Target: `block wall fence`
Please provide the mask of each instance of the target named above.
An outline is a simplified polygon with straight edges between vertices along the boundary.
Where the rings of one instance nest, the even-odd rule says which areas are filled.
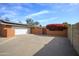
[[[73,25],[68,27],[68,37],[71,42],[71,43],[75,49],[78,53],[79,55],[79,24],[75,24]]]

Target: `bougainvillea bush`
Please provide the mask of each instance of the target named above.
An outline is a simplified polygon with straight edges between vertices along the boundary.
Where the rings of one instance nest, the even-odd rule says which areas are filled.
[[[55,30],[62,30],[67,29],[67,26],[63,24],[49,24],[45,27],[48,29],[52,31]]]

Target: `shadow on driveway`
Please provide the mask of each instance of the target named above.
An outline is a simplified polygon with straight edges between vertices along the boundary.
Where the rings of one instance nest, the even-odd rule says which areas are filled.
[[[39,51],[33,56],[78,56],[77,52],[75,51],[70,42],[67,38],[56,37],[55,39],[54,39],[43,47],[40,51]]]

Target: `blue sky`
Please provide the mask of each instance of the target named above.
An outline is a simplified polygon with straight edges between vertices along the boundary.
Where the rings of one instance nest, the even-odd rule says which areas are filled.
[[[20,22],[25,23],[25,20],[29,17],[33,19],[35,21],[41,22],[40,23],[41,25],[45,25],[55,23],[60,23],[67,22],[71,24],[73,24],[79,22],[79,4],[77,3],[46,3],[48,4],[44,3],[0,3],[0,16],[3,18],[7,17],[10,18],[11,21],[15,22],[22,21]]]

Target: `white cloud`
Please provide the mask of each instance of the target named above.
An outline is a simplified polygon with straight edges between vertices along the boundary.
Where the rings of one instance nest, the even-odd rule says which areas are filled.
[[[6,7],[1,7],[0,10],[0,12],[6,11]]]
[[[7,14],[14,14],[15,16],[16,12],[14,10],[10,10],[5,7],[1,7],[3,8],[0,8],[0,12]]]
[[[10,14],[9,14],[5,14],[1,16],[5,18],[6,17],[10,17],[11,18],[15,16]]]
[[[50,23],[54,23],[52,22],[55,21],[59,18],[57,17],[53,17],[51,18],[43,19],[39,20],[40,24],[43,24],[41,25],[45,26]]]
[[[18,14],[16,12],[7,10],[8,11],[3,11],[6,13],[1,16],[3,17],[7,17],[11,18],[16,16]]]
[[[0,10],[1,13],[2,11],[3,15],[0,16],[3,17],[5,17],[3,18],[7,17],[11,18],[17,15],[17,13],[13,10],[7,9],[6,7],[2,7]]]
[[[47,22],[52,21],[58,18],[59,17],[54,17],[50,18],[39,20],[39,22]]]
[[[47,10],[42,10],[42,11],[35,13],[31,14],[25,17],[32,17],[44,14],[49,13],[49,11]]]
[[[79,8],[79,3],[69,3],[67,6],[67,7],[62,8],[63,13],[64,12],[68,12],[71,13],[76,12]]]
[[[16,6],[13,8],[18,9],[22,9],[24,7],[20,6]]]
[[[0,7],[1,10],[5,10],[6,8],[7,7],[2,7],[1,9]]]
[[[79,5],[79,3],[70,3],[69,5],[71,6],[75,6]]]

